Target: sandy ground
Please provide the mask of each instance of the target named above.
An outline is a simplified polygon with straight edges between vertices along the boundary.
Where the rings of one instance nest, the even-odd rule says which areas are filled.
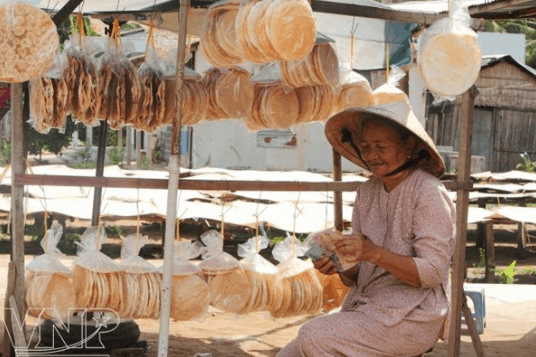
[[[211,309],[203,322],[170,322],[169,356],[193,356],[197,353],[210,353],[214,356],[275,356],[279,350],[296,336],[301,325],[315,316],[302,316],[284,319],[274,319],[261,313],[238,316]],[[515,356],[522,357],[534,356],[536,348],[536,285],[506,285],[496,284],[488,285],[478,284],[486,289],[487,326],[484,333],[481,337],[487,357]],[[159,320],[136,320],[142,332],[141,338],[150,344],[148,356],[153,357],[157,355]],[[3,254],[0,258],[0,291],[4,292],[7,284],[6,279],[9,256]],[[469,335],[463,335],[461,339],[461,356],[476,356]],[[447,356],[447,345],[439,341],[433,351],[425,356]],[[62,261],[69,265],[73,257],[67,257]],[[0,331],[0,345],[2,345],[3,331]],[[161,259],[152,262],[160,266]],[[29,329],[33,328],[32,320],[29,320]],[[4,303],[4,297],[2,292],[0,303]],[[3,320],[3,312],[0,312],[0,320]],[[32,257],[27,257],[26,262],[30,261]],[[466,287],[474,286],[467,283]],[[461,328],[465,331],[465,324]]]

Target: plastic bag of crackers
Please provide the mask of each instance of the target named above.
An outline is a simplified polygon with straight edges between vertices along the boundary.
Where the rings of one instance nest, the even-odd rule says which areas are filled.
[[[240,263],[250,281],[251,289],[251,295],[245,309],[247,312],[266,311],[277,311],[281,306],[283,299],[283,288],[281,280],[278,275],[278,269],[271,263],[258,253],[267,248],[270,242],[266,236],[257,236],[250,239],[245,243],[238,245],[238,255],[243,258]]]
[[[207,283],[203,278],[203,274],[200,267],[190,262],[190,260],[199,256],[204,248],[202,244],[198,243],[192,243],[187,240],[183,240],[175,244],[175,253],[173,265],[171,296],[171,307],[170,314],[171,318],[177,321],[182,321],[195,320],[200,321],[204,319],[207,313],[210,303],[210,298],[209,287]]]
[[[43,238],[40,243],[44,253],[31,261],[26,268],[29,272],[26,277],[26,303],[29,309],[28,314],[35,317],[42,317],[48,319],[61,319],[62,321],[69,316],[69,309],[76,308],[76,303],[73,298],[75,291],[72,283],[70,279],[71,275],[71,271],[63,264],[59,260],[63,255],[57,247],[63,232],[63,228],[58,222],[54,222]]]
[[[37,132],[44,134],[48,133],[50,129],[57,129],[63,132],[66,125],[67,114],[70,112],[72,104],[72,91],[69,90],[67,79],[67,63],[66,56],[62,53],[59,50],[52,65],[42,78],[35,79],[30,82],[30,106],[31,116],[29,122]]]
[[[117,18],[114,18],[113,29],[108,45],[107,52],[100,57],[99,74],[100,78],[99,83],[99,92],[98,97],[101,102],[99,108],[99,119],[108,120],[111,130],[117,130],[122,126],[133,122],[138,117],[138,108],[141,95],[141,85],[137,69],[127,57],[127,55],[134,50],[121,42],[119,22]]]
[[[287,317],[308,314],[314,314],[321,310],[323,305],[323,290],[317,276],[311,259],[303,260],[298,257],[304,255],[308,248],[307,246],[302,244],[295,236],[291,236],[284,241],[275,245],[272,254],[280,263],[277,267],[282,282],[283,290],[283,297],[281,306],[270,314],[274,317]]]
[[[113,288],[119,290],[120,295],[119,297],[120,301],[117,311],[120,317],[137,319],[140,318],[158,318],[160,314],[160,307],[162,284],[161,274],[157,272],[157,268],[147,261],[139,256],[139,251],[148,241],[148,237],[137,234],[132,234],[127,236],[122,246],[121,253],[121,265],[123,272],[120,276],[120,285]]]
[[[223,251],[223,236],[217,231],[212,230],[205,233],[201,236],[201,240],[205,246],[202,256],[203,260],[200,264],[203,274],[209,286],[211,302],[212,306],[222,311],[239,314],[246,313],[247,304],[251,295],[251,286],[250,281],[245,273],[238,260],[229,254]]]
[[[2,32],[0,39],[0,81],[14,83],[20,83],[41,77],[48,69],[52,63],[59,45],[59,39],[56,26],[46,13],[28,1],[18,0],[0,0],[0,25]]]

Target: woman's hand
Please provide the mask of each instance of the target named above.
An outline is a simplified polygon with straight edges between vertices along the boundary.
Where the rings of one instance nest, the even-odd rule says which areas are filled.
[[[332,275],[338,273],[338,272],[336,268],[333,264],[333,263],[329,257],[325,257],[323,258],[318,260],[314,262],[314,267],[321,273],[325,275]]]
[[[351,265],[356,264],[360,261],[367,260],[367,253],[369,253],[371,249],[371,243],[365,236],[360,234],[346,236],[342,239],[339,240],[334,243],[336,252],[340,259],[343,264],[347,265]]]

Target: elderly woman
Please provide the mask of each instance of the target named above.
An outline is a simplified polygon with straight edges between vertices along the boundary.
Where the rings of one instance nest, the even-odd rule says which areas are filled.
[[[415,117],[408,102],[404,101],[361,109],[349,109],[332,117],[326,125],[326,135],[334,149],[351,161],[371,172],[373,177],[358,187],[352,222],[352,234],[337,242],[335,250],[340,257],[356,263],[353,268],[340,273],[341,279],[350,289],[340,312],[317,318],[303,325],[297,337],[279,353],[280,357],[308,356],[312,357],[337,356],[418,356],[430,349],[439,339],[448,314],[448,302],[446,294],[449,267],[455,244],[455,210],[446,190],[438,178],[444,173],[444,165],[431,140]],[[315,268],[327,275],[338,273],[328,257],[315,262]]]

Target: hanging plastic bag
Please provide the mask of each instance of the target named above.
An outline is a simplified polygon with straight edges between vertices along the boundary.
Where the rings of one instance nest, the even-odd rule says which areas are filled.
[[[139,251],[148,241],[148,237],[133,234],[126,237],[121,250],[121,265],[123,272],[120,276],[121,284],[114,289],[118,289],[120,294],[117,312],[121,317],[137,319],[140,318],[158,318],[160,314],[160,305],[162,285],[162,279],[155,266],[139,256]]]
[[[374,105],[375,101],[373,93],[370,84],[366,78],[351,69],[349,63],[341,64],[341,84],[339,92],[338,92],[334,106],[334,112],[338,113],[350,108],[358,107],[363,108]]]
[[[66,125],[66,116],[71,107],[71,95],[65,78],[66,70],[66,56],[59,51],[52,66],[43,77],[30,81],[30,104],[31,116],[30,123],[37,132],[44,134],[48,133],[50,129],[55,128],[63,132]]]
[[[316,86],[329,85],[334,88],[339,85],[339,63],[335,47],[335,41],[329,38],[319,34],[313,49],[309,55],[300,60],[292,61],[281,61],[282,80],[287,85],[296,88],[310,86]]]
[[[97,39],[85,36],[83,17],[80,12],[77,16],[77,25],[80,33],[71,35],[65,45],[65,54],[67,63],[67,67],[65,79],[70,92],[71,102],[70,112],[74,118],[87,126],[93,126],[98,122],[100,107],[102,103],[102,99],[99,92],[100,78],[96,62],[95,56],[102,52],[103,48],[101,44]]]
[[[232,67],[244,62],[245,58],[241,47],[238,42],[235,24],[240,5],[239,0],[226,1],[220,1],[209,6],[202,32],[200,44],[200,49],[208,62],[217,67],[221,68]]]
[[[100,77],[99,96],[101,101],[99,115],[100,119],[108,120],[111,129],[118,130],[121,126],[134,122],[138,115],[138,108],[141,95],[141,85],[137,70],[130,60],[126,57],[129,53],[130,49],[121,42],[120,35],[120,29],[118,19],[114,18],[113,29],[106,53],[100,57],[100,66],[99,73]],[[162,98],[165,92],[160,90],[156,93]],[[161,109],[161,115],[163,118],[163,109]]]
[[[171,291],[171,310],[170,314],[171,318],[177,321],[202,320],[206,316],[210,303],[210,298],[209,287],[203,278],[202,271],[200,267],[188,261],[200,255],[204,248],[202,244],[193,244],[189,241],[184,240],[175,244],[175,253],[173,267],[173,279]]]
[[[63,232],[63,228],[58,222],[54,222],[43,238],[40,243],[44,253],[31,261],[26,268],[29,272],[26,278],[26,303],[29,309],[29,314],[36,317],[41,316],[47,319],[55,319],[59,317],[63,320],[69,316],[69,309],[76,308],[76,304],[73,298],[76,292],[70,279],[71,271],[58,260],[63,255],[57,247]]]
[[[2,36],[0,36],[0,82],[20,83],[39,78],[46,72],[53,62],[59,43],[59,39],[56,26],[49,16],[43,11],[28,1],[20,0],[0,0],[0,24],[2,28]]]
[[[373,92],[375,103],[375,105],[379,105],[394,102],[405,101],[409,101],[407,95],[400,89],[398,87],[400,80],[406,75],[403,70],[396,66],[391,66],[390,72],[387,76],[387,83],[381,86],[375,90]]]
[[[201,240],[206,247],[202,255],[203,261],[200,266],[209,287],[212,306],[226,312],[241,314],[247,312],[246,307],[251,295],[251,286],[249,280],[237,259],[227,253],[223,252],[223,236],[217,231],[212,230],[205,233],[201,236]]]
[[[296,237],[292,236],[275,245],[272,254],[280,263],[277,267],[282,282],[283,292],[283,296],[282,303],[280,307],[270,312],[273,317],[287,317],[305,314],[312,314],[316,313],[322,308],[323,300],[323,291],[314,269],[313,263],[309,259],[305,261],[297,258],[304,255],[308,248],[307,246],[302,244]]]
[[[265,311],[274,311],[280,308],[283,298],[282,290],[283,286],[281,280],[278,275],[278,269],[271,263],[259,254],[260,251],[267,248],[270,242],[268,238],[264,236],[259,236],[249,239],[246,243],[238,245],[238,255],[243,258],[240,263],[246,275],[249,279],[251,287],[251,295],[245,309],[246,312]]]
[[[470,28],[471,20],[467,7],[462,0],[452,0],[450,16],[434,23],[423,33],[419,40],[418,56],[417,60],[421,76],[428,89],[437,97],[444,97],[448,99],[452,99],[468,90],[477,80],[481,67],[481,51],[477,33]]]
[[[100,252],[103,243],[106,239],[106,233],[104,227],[100,226],[91,226],[83,233],[80,244],[77,241],[78,249],[78,256],[73,262],[73,269],[72,278],[75,287],[77,306],[81,308],[108,308],[116,311],[120,309],[121,299],[119,286],[122,286],[121,273],[123,269],[109,257]]]

